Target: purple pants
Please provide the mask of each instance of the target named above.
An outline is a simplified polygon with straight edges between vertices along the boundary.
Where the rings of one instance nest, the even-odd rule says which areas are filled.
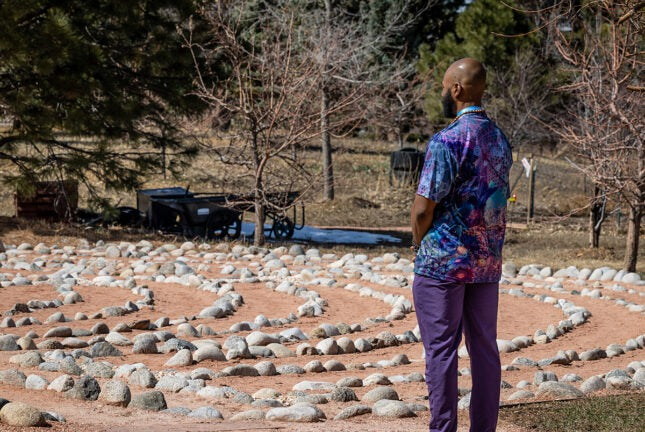
[[[431,415],[430,432],[455,432],[457,428],[457,399],[458,349],[463,328],[471,363],[472,389],[470,407],[470,432],[494,432],[497,424],[499,405],[501,370],[499,354],[496,342],[498,299],[498,283],[482,283],[464,284],[436,280],[415,274],[413,288],[414,303],[422,340],[426,353],[426,381],[428,388]]]

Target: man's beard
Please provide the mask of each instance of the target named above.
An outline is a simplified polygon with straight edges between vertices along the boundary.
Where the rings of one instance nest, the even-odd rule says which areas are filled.
[[[450,93],[445,93],[447,94],[443,95],[441,100],[443,109],[443,115],[447,118],[451,118],[455,117],[457,113],[455,101],[451,97]]]

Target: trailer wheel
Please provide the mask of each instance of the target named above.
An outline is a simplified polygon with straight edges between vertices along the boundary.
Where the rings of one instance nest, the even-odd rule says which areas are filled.
[[[206,227],[206,237],[211,240],[234,239],[238,239],[241,233],[242,224],[241,215],[236,217],[236,218],[225,224],[218,224],[213,220],[208,220]]]
[[[276,239],[280,240],[284,240],[289,239],[293,236],[294,232],[295,225],[293,221],[289,218],[285,216],[277,216],[273,218],[272,231]]]

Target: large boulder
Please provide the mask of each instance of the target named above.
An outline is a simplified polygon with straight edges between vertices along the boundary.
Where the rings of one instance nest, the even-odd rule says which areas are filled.
[[[167,408],[166,402],[163,393],[159,391],[151,391],[144,393],[138,394],[133,397],[129,405],[129,407],[152,411],[160,411]]]
[[[101,390],[98,382],[92,377],[85,375],[78,380],[77,380],[72,388],[64,393],[67,397],[74,398],[82,400],[97,400]]]
[[[322,421],[326,419],[325,413],[315,406],[307,403],[298,403],[288,407],[273,408],[266,413],[266,419],[273,421],[300,422],[315,422]]]
[[[24,427],[45,426],[47,425],[41,411],[29,405],[18,402],[11,402],[4,405],[0,411],[0,420],[5,424],[11,426]]]
[[[123,382],[119,380],[112,380],[105,383],[98,400],[108,405],[127,407],[131,400],[131,393],[129,387]]]

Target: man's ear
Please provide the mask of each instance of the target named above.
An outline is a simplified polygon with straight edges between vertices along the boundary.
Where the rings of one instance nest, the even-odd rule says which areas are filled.
[[[459,100],[459,96],[460,96],[463,90],[462,86],[457,82],[453,84],[451,91],[452,91],[452,95],[455,100]]]

